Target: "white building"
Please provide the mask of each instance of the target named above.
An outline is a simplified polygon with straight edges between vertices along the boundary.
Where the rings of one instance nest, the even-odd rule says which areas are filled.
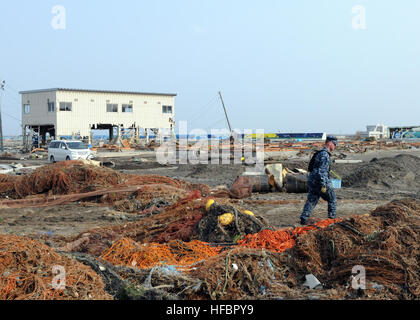
[[[374,137],[377,139],[386,139],[390,137],[390,131],[388,127],[382,124],[378,124],[376,125],[368,125],[367,127],[367,131],[361,132],[361,136],[364,138],[370,137]]]
[[[47,135],[56,139],[66,136],[79,136],[91,139],[92,130],[109,130],[111,139],[115,128],[118,136],[122,130],[134,130],[138,135],[142,129],[147,136],[148,128],[157,134],[161,129],[173,131],[175,124],[174,118],[175,112],[174,102],[176,94],[164,93],[154,93],[92,90],[57,88],[40,90],[21,91],[22,99],[22,116],[23,136],[27,137],[32,133],[38,134],[45,143]]]

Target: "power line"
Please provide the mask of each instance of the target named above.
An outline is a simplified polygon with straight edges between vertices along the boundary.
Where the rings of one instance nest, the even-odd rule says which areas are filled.
[[[21,120],[10,114],[3,111],[2,111],[4,115],[5,115],[18,121],[19,121],[20,125],[22,123]],[[18,105],[19,106],[20,106],[21,102],[12,96],[9,95],[5,95],[4,98],[9,98],[15,101]],[[7,86],[5,86],[4,89],[7,90]]]
[[[16,98],[12,97],[14,96],[9,95],[5,95],[5,99],[6,98],[13,100],[13,102],[17,104],[18,105],[18,109],[20,109],[21,101],[20,101]]]
[[[19,119],[10,114],[7,113],[3,111],[2,113],[7,116],[19,122],[19,124],[22,124],[22,121]]]
[[[206,130],[210,128],[210,129],[214,129],[211,127],[215,126],[215,125],[220,123],[221,122],[226,120],[227,119],[223,118],[221,119],[220,119],[206,128],[205,127]]]
[[[203,111],[201,114],[194,118],[190,120],[189,119],[189,123],[193,123],[193,124],[199,120],[204,118],[205,119],[207,120],[207,116],[209,115],[209,112],[214,112],[215,105],[213,104],[211,108],[207,108],[209,109]]]
[[[199,111],[191,116],[189,121],[192,122],[200,118],[201,117],[213,107],[214,107],[214,104],[218,97],[216,96],[215,96],[207,103],[202,107],[201,107]],[[192,121],[191,119],[192,117]]]
[[[14,97],[15,93],[18,97],[19,95],[19,93],[11,90],[9,89],[7,88],[9,87],[5,87],[6,92],[7,92],[12,95],[12,98],[13,96],[15,100],[16,98]]]

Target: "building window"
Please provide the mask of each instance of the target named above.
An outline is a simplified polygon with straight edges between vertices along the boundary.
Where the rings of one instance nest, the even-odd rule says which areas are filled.
[[[172,114],[172,106],[162,106],[162,113],[167,114]]]
[[[107,112],[118,112],[118,104],[107,104]]]
[[[30,105],[29,104],[25,104],[24,107],[24,112],[25,114],[29,114],[30,112]]]
[[[55,110],[55,103],[53,102],[48,102],[48,112],[54,112]]]
[[[72,103],[70,102],[60,102],[60,111],[72,111]]]
[[[125,112],[132,113],[133,111],[133,105],[131,104],[123,104],[122,107],[122,112],[125,113]]]

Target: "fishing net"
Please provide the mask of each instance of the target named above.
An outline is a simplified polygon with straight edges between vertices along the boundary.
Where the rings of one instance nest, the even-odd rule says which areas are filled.
[[[111,242],[124,238],[129,238],[137,242],[147,243],[148,242],[165,243],[174,240],[180,240],[185,241],[198,240],[205,241],[200,236],[206,237],[215,230],[208,229],[207,233],[200,233],[198,226],[206,211],[205,208],[208,198],[201,198],[201,191],[195,191],[190,193],[187,197],[166,208],[160,213],[145,217],[139,221],[127,223],[127,224],[94,229],[67,240],[67,244],[60,249],[64,251],[85,252],[96,256],[105,250],[109,248]],[[218,199],[218,203],[230,204],[229,199]],[[238,206],[234,206],[239,210],[243,209]]]
[[[104,285],[100,277],[88,267],[69,258],[58,255],[47,246],[31,239],[9,235],[0,235],[0,300],[83,300],[87,299],[104,300],[112,299],[113,298],[104,291]],[[62,289],[53,284],[64,285],[55,278],[58,274],[53,274],[53,267],[60,266],[65,273],[65,287]]]
[[[198,238],[202,241],[217,243],[233,243],[239,238],[248,234],[253,234],[258,232],[268,226],[268,222],[263,218],[259,216],[245,214],[244,210],[225,201],[226,204],[222,204],[221,199],[219,199],[210,207],[209,212],[203,211],[204,215],[197,226],[198,230]],[[225,225],[220,223],[219,218],[226,213],[232,214],[233,218],[231,222]]]
[[[83,164],[81,161],[66,161],[40,167],[28,175],[16,176],[12,178],[13,185],[8,184],[8,189],[0,193],[4,198],[4,192],[9,193],[16,199],[23,198],[30,195],[41,194],[45,193],[61,195],[65,194],[87,192],[102,189],[120,184],[124,181],[123,176],[116,171],[112,169]]]
[[[30,174],[21,176],[0,175],[0,198],[22,199],[31,196],[31,201],[18,202],[8,201],[1,201],[7,206],[19,207],[32,206],[55,205],[61,203],[75,201],[82,199],[112,206],[117,210],[136,213],[157,213],[163,208],[168,206],[185,197],[193,191],[199,190],[201,196],[206,196],[210,194],[210,188],[203,184],[195,184],[158,175],[132,175],[121,173],[112,169],[88,164],[78,161],[68,161],[47,165],[39,168]],[[52,195],[58,195],[63,198],[58,199],[52,198]],[[136,189],[128,191],[123,188],[136,187]]]
[[[2,197],[10,197],[13,195],[13,191],[14,183],[15,182],[17,177],[13,175],[5,174],[0,174],[0,195],[2,195]]]
[[[120,266],[116,266],[115,269],[121,277],[131,284],[119,298],[125,300],[170,300],[189,299],[190,296],[199,290],[202,283],[200,279],[191,277],[184,272],[178,270],[173,266],[157,266],[150,269],[143,269]]]
[[[270,251],[278,252],[282,252],[295,246],[296,238],[301,235],[308,233],[306,232],[317,230],[338,222],[342,219],[325,219],[317,222],[313,225],[302,227],[292,228],[288,228],[275,231],[267,229],[255,234],[250,234],[245,237],[237,242],[239,246],[251,248],[263,248]]]
[[[412,199],[392,201],[389,205],[379,207],[370,214],[355,216],[345,220],[329,220],[318,221],[315,225],[275,231],[263,230],[258,233],[249,235],[238,242],[238,247],[224,252],[200,263],[189,274],[203,280],[202,290],[196,298],[227,299],[275,299],[279,297],[289,299],[300,299],[314,293],[302,286],[306,274],[313,274],[320,280],[325,289],[316,294],[323,299],[418,299],[420,295],[419,243],[420,239],[420,202]],[[352,289],[354,266],[364,266],[366,273],[366,290],[360,291]]]
[[[185,269],[191,267],[192,265],[209,257],[217,255],[220,250],[220,248],[210,246],[206,243],[196,240],[189,242],[185,242],[178,240],[172,240],[166,244],[152,243],[141,244],[129,239],[124,238],[113,244],[111,248],[102,254],[101,258],[115,265],[123,265],[136,267],[142,269],[148,269],[156,266],[169,265],[175,266],[179,269]]]
[[[193,298],[238,300],[245,299],[265,299],[274,298],[280,296],[286,297],[290,296],[291,289],[289,287],[295,285],[295,280],[289,272],[288,267],[284,262],[284,260],[279,254],[262,250],[243,248],[236,248],[224,252],[217,256],[208,259],[198,264],[189,274],[203,281],[202,289]]]
[[[360,216],[355,216],[321,231],[306,234],[298,238],[295,247],[291,249],[289,265],[295,269],[296,273],[303,274],[312,273],[328,286],[339,285],[350,285],[353,267],[358,266],[363,266],[366,272],[367,281],[384,285],[390,292],[388,298],[397,299],[418,299],[420,295],[420,271],[419,267],[420,253],[419,247],[420,235],[420,202],[415,200],[399,200],[377,208],[370,215]]]

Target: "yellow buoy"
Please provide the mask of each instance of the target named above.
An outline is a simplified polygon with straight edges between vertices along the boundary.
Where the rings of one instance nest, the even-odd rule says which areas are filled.
[[[206,211],[209,212],[210,208],[214,203],[215,201],[212,199],[208,200],[208,201],[206,205]]]
[[[241,213],[252,216],[255,216],[253,212],[248,210],[246,210]]]
[[[224,214],[219,216],[218,220],[221,225],[226,226],[232,223],[234,219],[234,215],[231,213],[226,213]]]

